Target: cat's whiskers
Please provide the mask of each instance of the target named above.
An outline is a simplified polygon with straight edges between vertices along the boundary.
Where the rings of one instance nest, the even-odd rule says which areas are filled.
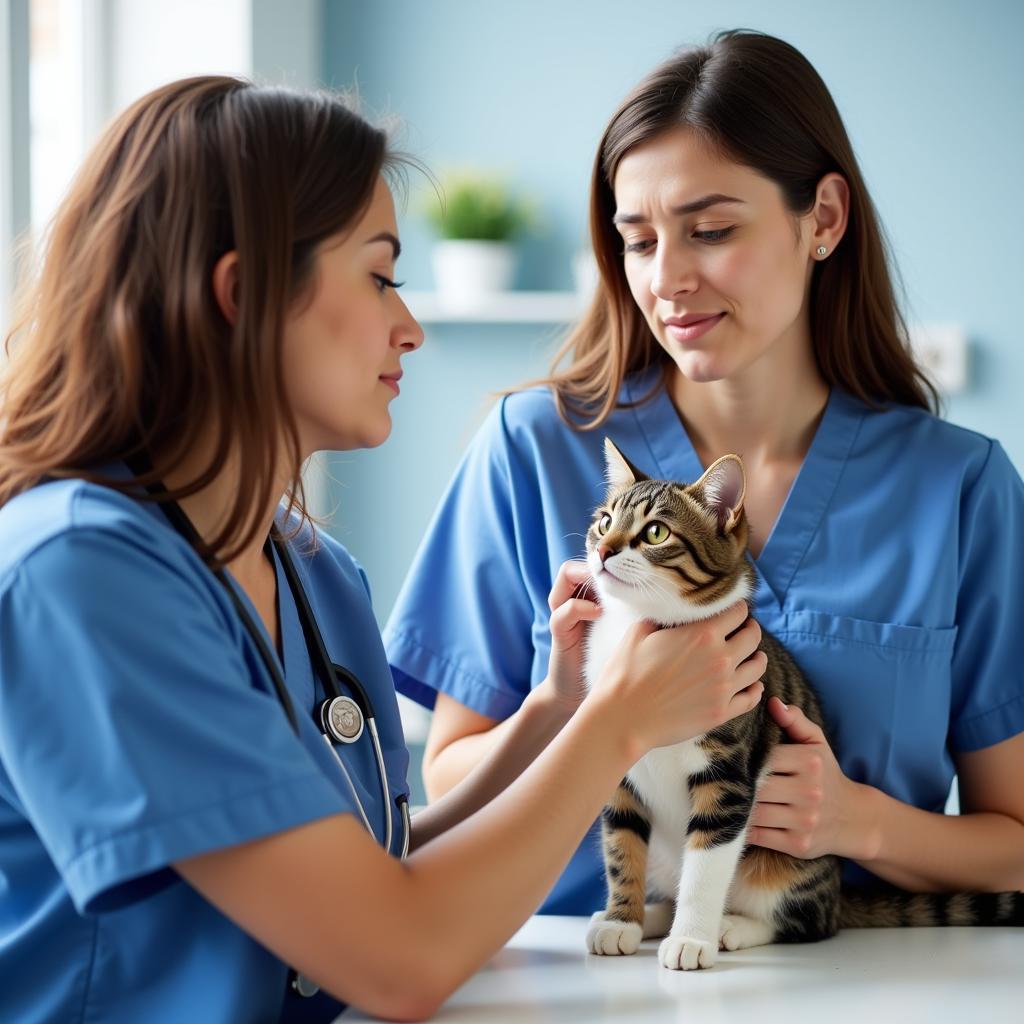
[[[675,596],[668,584],[664,582],[655,574],[651,574],[648,578],[651,586],[657,596],[667,599],[671,599]]]
[[[653,574],[644,574],[639,576],[636,585],[644,597],[650,597],[658,603],[670,607],[675,595]]]
[[[593,573],[589,571],[587,577],[575,586],[573,591],[572,598],[577,599],[581,598],[589,600],[593,599],[592,595],[596,590],[596,579]],[[589,559],[580,557],[567,560],[570,562],[582,564],[589,569]]]

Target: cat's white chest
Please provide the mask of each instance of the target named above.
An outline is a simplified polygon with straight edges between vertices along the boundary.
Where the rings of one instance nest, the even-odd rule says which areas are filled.
[[[690,814],[687,778],[707,766],[708,758],[693,739],[684,742],[651,750],[634,765],[627,775],[650,812],[656,829],[677,837],[681,841],[685,836]],[[607,604],[601,617],[592,626],[588,637],[585,672],[588,687],[598,685],[604,665],[618,647],[626,631],[643,616],[618,602]]]
[[[647,862],[647,887],[653,898],[675,896],[678,889],[691,812],[688,777],[708,766],[708,758],[693,739],[685,742],[651,750],[635,764],[628,774],[629,779],[647,809],[651,826]]]
[[[618,602],[606,604],[600,618],[593,622],[587,636],[584,672],[587,688],[592,688],[598,683],[602,669],[618,646],[629,627],[641,619],[641,615]]]

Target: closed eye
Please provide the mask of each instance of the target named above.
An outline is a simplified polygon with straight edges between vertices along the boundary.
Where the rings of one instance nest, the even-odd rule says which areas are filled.
[[[371,275],[377,283],[378,290],[382,293],[389,289],[397,289],[403,286],[405,282],[397,282],[381,274],[373,273]]]
[[[627,243],[624,248],[624,253],[637,253],[646,251],[648,247],[654,244],[652,240],[642,240],[642,241]]]
[[[722,241],[730,235],[734,231],[734,227],[727,227],[727,228],[707,230],[708,231],[698,231],[694,232],[694,237],[706,242],[712,243]]]
[[[695,231],[692,237],[702,242],[712,244],[724,241],[734,232],[735,226],[725,228]],[[645,253],[655,244],[654,240],[645,239],[626,243],[624,247],[624,253]]]

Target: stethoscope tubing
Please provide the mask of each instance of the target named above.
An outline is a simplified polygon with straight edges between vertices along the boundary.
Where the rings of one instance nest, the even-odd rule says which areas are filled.
[[[335,665],[330,658],[304,588],[286,545],[274,526],[271,535],[299,612],[300,621],[307,638],[316,650],[327,699],[343,696],[336,676],[342,674],[362,712],[370,732],[378,769],[385,816],[385,837],[383,848],[390,853],[393,831],[393,819],[385,764],[373,706],[367,693],[354,673]],[[353,783],[330,737],[324,732],[336,760],[344,772],[368,829],[374,834]],[[331,693],[326,693],[329,682]]]
[[[328,701],[343,696],[337,677],[342,674],[362,714],[370,733],[378,771],[385,818],[384,850],[390,854],[393,835],[393,818],[385,763],[373,706],[368,694],[355,674],[331,661],[307,596],[285,541],[274,525],[266,542],[277,552],[293,597],[310,654],[319,664],[319,675]],[[294,732],[299,735],[298,718],[275,653],[271,650],[222,567],[209,567],[228,594],[248,634],[256,645],[262,662],[270,675],[275,694]],[[155,497],[174,529],[197,551],[202,539],[180,505],[166,497],[166,489],[160,481],[145,486]],[[349,786],[364,825],[372,837],[376,836],[354,783],[330,736],[321,727],[321,733]],[[403,823],[402,859],[408,855],[411,827],[407,801],[401,796],[395,800],[401,807]],[[153,471],[147,456],[141,455],[127,462],[137,477]]]

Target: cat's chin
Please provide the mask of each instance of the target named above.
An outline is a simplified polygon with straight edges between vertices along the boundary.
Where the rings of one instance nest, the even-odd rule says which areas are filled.
[[[652,592],[646,587],[627,582],[612,574],[610,570],[604,569],[595,574],[594,581],[601,602],[608,608],[616,608],[629,619],[646,619],[665,627],[700,621],[712,617],[739,600],[748,598],[752,590],[747,580],[740,579],[730,593],[709,605],[694,604],[678,595],[667,595],[663,591]]]
[[[703,617],[698,610],[676,599],[666,598],[665,594],[648,592],[644,587],[620,579],[607,570],[602,570],[595,578],[595,585],[602,604],[609,609],[617,609],[629,619],[647,619],[662,626],[677,624]]]
[[[637,585],[623,580],[606,568],[598,570],[593,577],[594,583],[598,593],[603,601],[609,600],[632,607],[637,604],[641,594],[641,590]]]

